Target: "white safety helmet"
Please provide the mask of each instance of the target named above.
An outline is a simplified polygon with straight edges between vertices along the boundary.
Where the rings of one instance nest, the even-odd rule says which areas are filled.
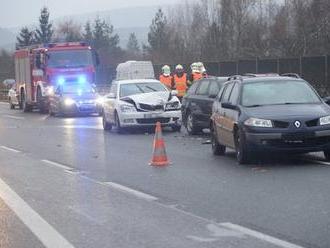
[[[194,73],[195,72],[199,72],[198,64],[195,62],[196,63],[192,63],[190,67],[191,67],[191,71]]]
[[[170,66],[166,65],[165,64],[162,68],[162,71],[163,75],[168,76],[170,76],[171,72]]]
[[[179,64],[174,68],[177,70],[184,70],[183,66],[180,64]]]
[[[198,71],[201,73],[205,73],[206,71],[204,64],[201,62],[197,62]]]

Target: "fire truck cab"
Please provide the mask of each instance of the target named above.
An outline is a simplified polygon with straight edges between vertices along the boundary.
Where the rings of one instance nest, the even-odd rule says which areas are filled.
[[[48,112],[49,108],[49,99],[54,93],[54,91],[57,86],[66,82],[88,83],[95,84],[95,68],[99,63],[97,54],[92,49],[89,45],[83,42],[69,42],[67,43],[58,43],[43,45],[38,45],[18,50],[15,53],[15,70],[17,86],[17,93],[20,108],[25,112],[32,111],[33,108],[37,108],[42,112]]]

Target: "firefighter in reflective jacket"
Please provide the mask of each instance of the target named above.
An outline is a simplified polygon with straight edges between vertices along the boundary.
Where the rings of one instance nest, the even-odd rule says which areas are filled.
[[[191,69],[191,74],[189,80],[189,84],[191,85],[196,81],[204,77],[203,76],[203,75],[201,71],[200,70],[199,63],[194,63],[190,65]]]
[[[159,78],[159,81],[165,85],[168,89],[172,89],[173,87],[173,77],[171,75],[171,70],[169,66],[168,65],[164,65],[162,68],[162,73]]]
[[[176,66],[175,71],[176,69],[174,76],[174,84],[175,88],[178,92],[177,96],[180,100],[181,101],[183,97],[186,93],[188,87],[187,82],[187,75],[184,71],[184,70],[183,66],[179,64],[179,65]]]

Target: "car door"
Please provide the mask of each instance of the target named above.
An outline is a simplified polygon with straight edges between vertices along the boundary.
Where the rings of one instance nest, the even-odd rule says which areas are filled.
[[[221,84],[216,80],[210,80],[210,82],[208,92],[208,96],[205,102],[205,114],[207,118],[206,123],[208,125],[209,125],[211,114],[212,116],[212,107],[216,97],[219,93],[221,88]]]
[[[114,123],[114,117],[116,101],[118,96],[118,84],[115,82],[113,82],[112,86],[111,86],[109,94],[107,95],[104,103],[104,113],[106,116],[107,121],[111,123]]]
[[[208,112],[209,95],[209,90],[210,80],[206,79],[203,80],[202,79],[198,88],[197,87],[196,96],[194,100],[193,111],[193,112],[195,120],[198,124],[203,126],[206,122],[208,126],[210,116]]]
[[[234,82],[231,82],[226,85],[224,90],[220,99],[220,103],[218,107],[217,126],[216,125],[218,138],[220,143],[226,146],[232,147],[232,144],[230,136],[230,126],[228,116],[229,112],[228,109],[223,108],[221,104],[224,103],[228,103],[234,84]]]
[[[228,146],[233,148],[235,147],[234,128],[237,123],[239,115],[239,113],[238,109],[225,109],[224,124],[223,126],[225,138],[224,138],[228,144]],[[238,105],[238,101],[240,90],[240,84],[236,82],[233,87],[228,101],[232,106],[236,106]]]
[[[188,110],[189,112],[192,105],[192,104],[195,105],[196,91],[199,85],[199,82],[196,82],[191,86],[187,92],[187,94],[183,97],[182,104],[182,114],[184,118],[186,118]]]

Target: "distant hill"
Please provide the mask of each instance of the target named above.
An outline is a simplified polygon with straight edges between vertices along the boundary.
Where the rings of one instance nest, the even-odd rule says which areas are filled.
[[[126,8],[111,10],[94,12],[82,14],[78,15],[66,16],[56,19],[55,18],[55,23],[59,22],[59,21],[67,19],[71,19],[75,21],[83,24],[89,21],[93,21],[96,17],[100,17],[101,19],[105,19],[106,21],[110,21],[114,26],[114,27],[118,29],[122,28],[141,27],[149,27],[154,16],[159,7],[155,6],[147,6],[145,7]]]
[[[0,28],[0,49],[2,48],[8,50],[10,50],[14,49],[16,39],[16,35],[12,32],[7,29],[3,28]]]
[[[145,7],[126,8],[104,11],[92,12],[78,15],[66,16],[53,20],[55,25],[59,23],[64,20],[72,20],[77,23],[84,25],[87,21],[93,22],[96,17],[101,17],[100,18],[110,22],[114,27],[116,32],[120,37],[120,46],[125,48],[129,37],[129,33],[135,32],[138,40],[141,43],[147,43],[147,34],[152,20],[158,8],[157,6],[149,6]],[[0,28],[0,49],[3,48],[11,50],[15,48],[16,34],[19,32],[20,28],[13,28],[9,30],[8,29]],[[27,26],[33,26],[32,24]]]

